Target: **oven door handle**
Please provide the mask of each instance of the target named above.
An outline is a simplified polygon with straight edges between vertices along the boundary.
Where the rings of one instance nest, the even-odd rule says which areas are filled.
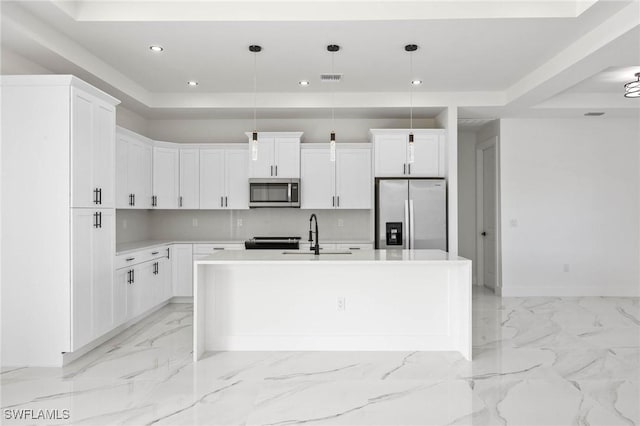
[[[291,203],[292,197],[292,184],[291,182],[287,184],[288,190],[288,202]]]

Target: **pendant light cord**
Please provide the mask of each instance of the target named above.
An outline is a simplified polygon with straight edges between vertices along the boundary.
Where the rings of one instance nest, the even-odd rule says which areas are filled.
[[[410,128],[412,131],[413,127],[413,122],[412,124],[413,118],[413,52],[410,52]]]
[[[253,113],[254,125],[254,130],[257,130],[257,120],[256,116],[257,102],[257,52],[253,52],[254,54],[254,86],[254,109]]]
[[[335,131],[335,111],[334,113],[335,105],[335,87],[333,84],[332,86],[332,130]],[[335,52],[331,53],[332,62],[331,69],[331,73],[334,74],[334,62]]]

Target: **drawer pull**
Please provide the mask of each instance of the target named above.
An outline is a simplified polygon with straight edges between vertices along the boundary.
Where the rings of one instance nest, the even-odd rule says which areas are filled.
[[[135,260],[135,257],[131,257],[129,258],[124,259],[127,261],[127,262]]]
[[[156,255],[160,253],[157,251],[154,252],[152,252],[152,255]]]

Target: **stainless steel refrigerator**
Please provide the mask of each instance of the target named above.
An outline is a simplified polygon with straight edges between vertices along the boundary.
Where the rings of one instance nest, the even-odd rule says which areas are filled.
[[[447,247],[446,183],[444,179],[377,179],[376,184],[376,249],[440,249],[446,251]]]

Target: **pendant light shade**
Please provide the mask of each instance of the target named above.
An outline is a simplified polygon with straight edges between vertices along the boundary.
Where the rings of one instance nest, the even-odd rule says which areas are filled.
[[[410,57],[410,83],[411,81],[410,90],[410,128],[408,148],[408,163],[413,163],[415,160],[415,152],[413,128],[413,88],[416,84],[415,82],[420,80],[416,80],[413,75],[413,54],[419,47],[415,44],[409,44],[405,46],[405,51],[409,53]]]
[[[330,152],[330,161],[335,163],[336,159],[336,133],[333,129],[330,134],[330,142],[329,146]],[[331,68],[331,74],[334,75],[334,54],[340,50],[340,46],[338,45],[332,44],[327,46],[327,50],[331,53],[331,58],[332,63]],[[335,130],[335,90],[332,90],[332,126]]]
[[[624,96],[628,98],[640,98],[640,72],[635,74],[636,80],[625,84],[625,92]]]
[[[253,53],[254,57],[254,107],[253,111],[254,129],[252,133],[251,148],[250,146],[251,153],[251,157],[252,161],[258,161],[258,142],[257,119],[256,115],[257,105],[257,53],[261,52],[262,47],[258,45],[249,45],[249,51]]]

